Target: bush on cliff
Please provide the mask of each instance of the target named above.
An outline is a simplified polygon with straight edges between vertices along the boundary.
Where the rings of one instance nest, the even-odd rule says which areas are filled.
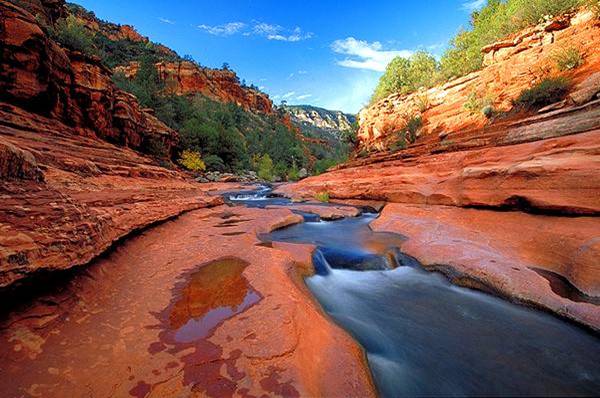
[[[549,16],[555,16],[577,8],[590,0],[488,0],[483,8],[471,14],[470,28],[459,32],[450,42],[450,46],[441,59],[441,72],[443,77],[447,79],[464,75],[482,68],[483,56],[481,49],[485,46],[491,44],[505,36],[537,23]]]
[[[330,198],[329,192],[325,191],[323,191],[315,193],[314,198],[319,201],[322,202],[329,202]]]
[[[69,49],[80,52],[87,55],[92,55],[97,54],[96,48],[94,46],[94,34],[86,28],[84,24],[73,15],[69,15],[65,18],[60,19],[50,31],[53,38],[63,46]]]
[[[429,54],[422,52],[417,52],[409,59],[397,57],[389,63],[374,92],[371,101],[372,103],[393,93],[400,93],[405,94],[413,92],[421,87],[429,87],[441,81],[459,77],[480,69],[483,63],[483,57],[482,48],[510,34],[537,23],[551,16],[555,16],[576,9],[584,4],[594,10],[600,10],[597,0],[488,0],[483,8],[472,13],[469,29],[461,29],[451,41],[449,47],[442,56],[439,63]],[[568,54],[571,58],[566,61],[565,65],[573,65],[576,60],[573,54]]]
[[[583,64],[583,57],[577,48],[572,47],[568,48],[564,48],[556,51],[552,54],[552,58],[554,61],[558,70],[565,71],[577,68]]]
[[[418,51],[409,58],[396,57],[388,64],[384,73],[380,79],[371,100],[372,103],[393,93],[399,93],[404,94],[412,92],[422,87],[430,87],[438,81],[439,65],[435,58],[430,54],[424,51]]]
[[[541,108],[541,107],[555,103],[563,99],[568,92],[569,86],[569,81],[563,77],[545,78],[544,79],[530,88],[523,91],[514,102],[515,106],[530,110]]]

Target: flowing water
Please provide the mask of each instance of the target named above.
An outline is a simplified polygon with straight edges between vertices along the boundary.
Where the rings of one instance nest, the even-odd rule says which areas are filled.
[[[600,339],[585,330],[551,315],[513,304],[484,293],[451,285],[443,276],[423,270],[415,260],[402,254],[400,248],[403,238],[396,234],[373,232],[368,225],[377,215],[367,213],[358,217],[328,222],[310,216],[302,223],[261,236],[262,240],[316,244],[317,248],[313,256],[316,274],[306,279],[306,283],[325,311],[363,346],[377,388],[383,397],[408,396],[521,395],[596,395],[600,393]],[[286,203],[285,199],[268,197],[269,189],[264,187],[259,191],[230,196],[231,202],[260,206]]]

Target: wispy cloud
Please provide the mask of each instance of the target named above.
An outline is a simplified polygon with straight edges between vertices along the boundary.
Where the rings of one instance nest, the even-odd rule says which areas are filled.
[[[364,69],[382,72],[390,61],[397,56],[405,57],[409,57],[414,53],[409,50],[383,50],[382,44],[378,41],[370,43],[366,41],[356,39],[352,37],[345,38],[334,41],[331,46],[332,50],[336,53],[350,56],[345,59],[336,61],[338,65],[349,68]]]
[[[240,33],[244,36],[259,36],[270,40],[290,42],[296,42],[314,37],[313,32],[304,32],[299,26],[292,29],[288,29],[280,25],[256,21],[253,21],[252,27],[242,22],[230,22],[225,24],[212,26],[203,24],[197,27],[211,34],[221,36],[229,36]]]
[[[303,40],[309,39],[313,37],[313,32],[303,32],[300,27],[295,27],[291,33],[287,34],[282,34],[280,33],[272,35],[266,36],[270,40],[284,41],[291,42],[297,42]]]
[[[306,74],[309,73],[305,70],[299,70],[297,73],[300,75]]]
[[[284,28],[279,25],[270,24],[262,22],[255,22],[252,32],[253,33],[257,35],[264,36],[274,35],[279,33],[279,32]]]
[[[312,94],[303,94],[305,95],[300,95],[295,98],[298,100],[302,100],[312,97]]]
[[[160,17],[157,19],[162,23],[173,25],[175,24],[175,22],[166,18]]]
[[[281,94],[281,98],[286,99],[292,97],[296,94],[295,91],[291,91],[289,92],[282,95]]]
[[[314,36],[312,32],[305,32],[299,27],[289,30],[279,25],[260,22],[256,22],[252,31],[254,34],[265,37],[269,40],[295,42],[308,39]]]
[[[221,36],[230,36],[235,34],[239,32],[245,28],[246,24],[242,22],[229,22],[229,23],[218,25],[212,26],[203,24],[198,26],[199,29],[203,30],[212,35]]]
[[[466,10],[470,12],[481,9],[485,4],[487,0],[470,0],[462,3],[462,9]]]

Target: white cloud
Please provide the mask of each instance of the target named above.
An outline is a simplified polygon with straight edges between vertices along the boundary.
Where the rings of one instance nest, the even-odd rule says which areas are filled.
[[[303,74],[307,74],[308,72],[305,70],[299,70],[297,73],[301,75]]]
[[[160,17],[158,18],[160,22],[167,24],[174,25],[175,23],[175,22],[166,18]]]
[[[210,34],[218,36],[229,36],[237,33],[245,28],[246,24],[242,22],[231,22],[219,25],[211,26],[203,24],[198,26],[198,28],[205,31]]]
[[[296,27],[292,30],[288,30],[279,25],[265,23],[263,22],[256,22],[252,31],[254,34],[265,37],[269,40],[295,42],[307,39],[313,37],[313,33],[309,32],[303,32],[300,27]]]
[[[470,0],[462,3],[462,9],[466,10],[470,12],[481,9],[485,4],[487,0]]]
[[[366,70],[355,70],[348,74],[339,82],[339,86],[335,89],[321,93],[321,100],[311,99],[311,103],[328,109],[339,110],[350,113],[356,113],[367,104],[379,80],[379,74]]]
[[[283,27],[279,25],[274,25],[262,22],[256,22],[252,30],[254,34],[262,36],[265,36],[272,35],[276,34],[283,29]]]
[[[296,94],[295,91],[291,91],[287,93],[286,93],[281,96],[281,98],[286,99],[291,97],[295,95]]]
[[[414,53],[409,50],[384,50],[380,42],[374,42],[370,43],[366,41],[356,39],[352,37],[345,38],[334,41],[331,45],[332,50],[336,53],[351,56],[343,60],[337,61],[338,65],[350,68],[364,69],[382,72],[390,61],[397,56],[405,57],[409,57]]]
[[[299,26],[292,29],[287,29],[280,25],[254,21],[251,28],[245,29],[248,25],[242,22],[230,22],[225,24],[212,26],[203,24],[197,27],[213,35],[222,36],[230,36],[239,33],[246,37],[254,35],[263,37],[269,40],[295,42],[311,38],[315,35],[311,32],[304,32]]]
[[[303,94],[305,95],[300,95],[295,98],[298,100],[302,100],[312,97],[312,94]]]

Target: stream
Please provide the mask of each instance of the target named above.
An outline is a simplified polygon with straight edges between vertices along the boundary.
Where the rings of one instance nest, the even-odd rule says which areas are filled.
[[[304,281],[328,315],[355,338],[365,351],[374,382],[382,397],[410,396],[522,395],[568,396],[597,395],[600,391],[600,346],[598,337],[579,327],[549,314],[514,304],[485,293],[452,285],[444,276],[424,270],[419,263],[401,252],[403,237],[392,233],[373,232],[368,225],[378,215],[364,211],[360,216],[336,221],[322,221],[316,216],[296,211],[293,203],[283,198],[269,197],[270,188],[262,187],[255,191],[239,192],[228,195],[230,203],[258,207],[275,204],[288,206],[293,211],[304,215],[306,222],[274,231],[260,237],[265,242],[273,241],[314,244],[317,248],[312,257],[316,273]]]

